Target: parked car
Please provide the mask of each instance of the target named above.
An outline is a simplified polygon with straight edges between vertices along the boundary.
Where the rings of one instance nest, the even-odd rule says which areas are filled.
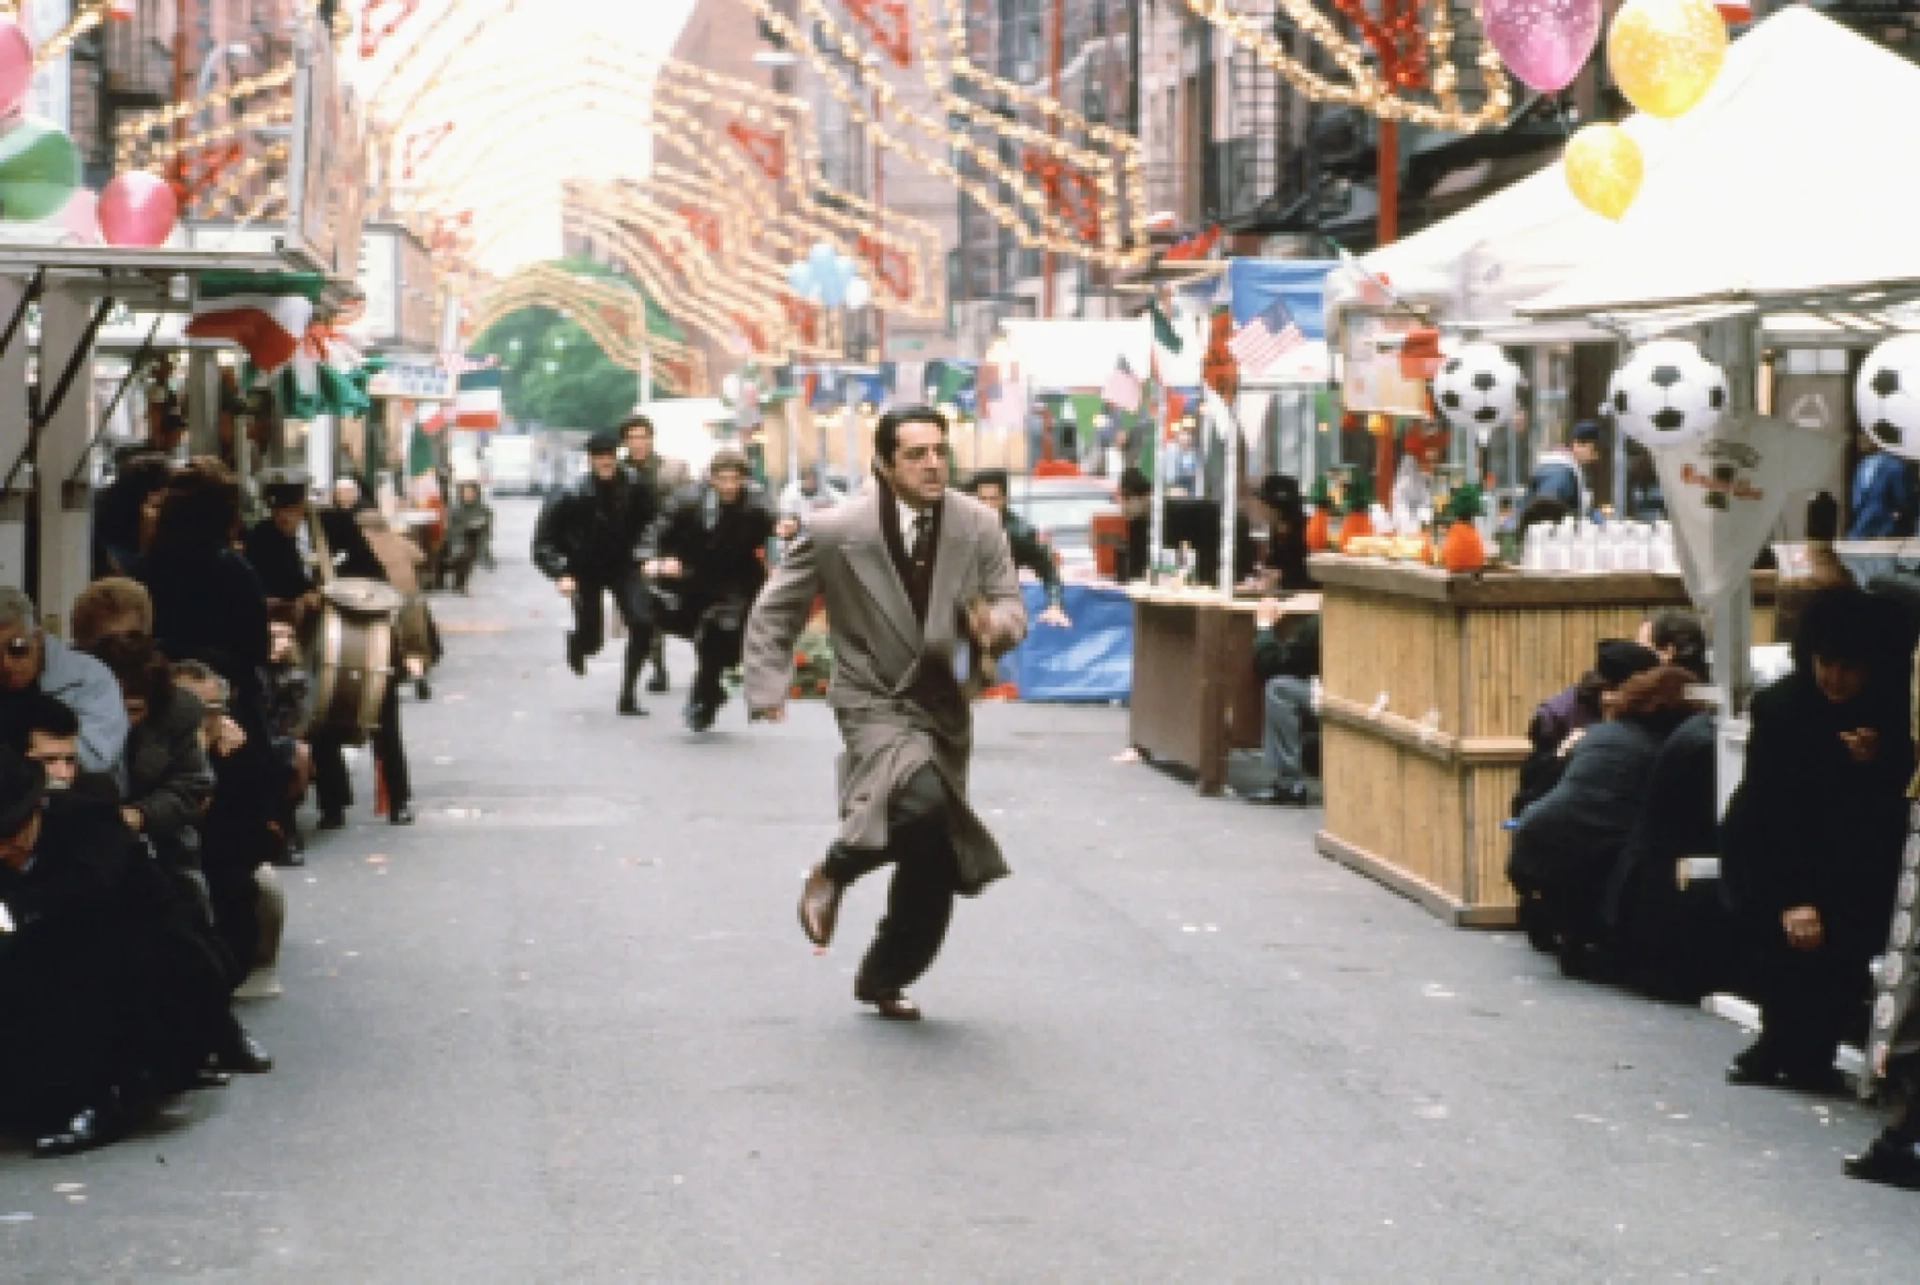
[[[1060,561],[1063,579],[1086,579],[1094,576],[1095,562],[1091,536],[1092,519],[1097,514],[1119,512],[1116,487],[1107,480],[1094,477],[1052,478],[1035,479],[1022,477],[1011,481],[1010,507],[1026,520],[1051,544]]]

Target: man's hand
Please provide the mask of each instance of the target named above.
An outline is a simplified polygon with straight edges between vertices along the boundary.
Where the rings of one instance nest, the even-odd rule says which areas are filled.
[[[131,806],[122,806],[121,811],[124,823],[132,830],[137,833],[143,829],[144,818],[139,809]]]
[[[1862,728],[1849,732],[1843,732],[1839,735],[1854,762],[1862,764],[1871,763],[1877,755],[1878,745],[1878,731],[1871,728]]]
[[[243,729],[230,717],[222,715],[219,721],[218,728],[212,747],[216,754],[224,757],[238,751],[246,742],[246,735]]]
[[[1782,916],[1782,923],[1790,946],[1797,951],[1810,951],[1818,949],[1824,942],[1824,928],[1817,909],[1811,906],[1800,906],[1785,911]]]
[[[1064,628],[1071,627],[1071,621],[1067,614],[1062,607],[1056,604],[1047,606],[1036,618],[1037,623]]]
[[[556,579],[555,584],[557,590],[562,596],[571,597],[575,594],[577,586],[574,577],[567,575],[562,575]]]
[[[669,557],[649,560],[643,564],[643,572],[651,577],[677,578],[683,574],[682,565],[677,558]]]
[[[773,723],[780,723],[785,721],[786,709],[784,705],[750,709],[750,722],[763,721]]]
[[[1263,629],[1272,629],[1284,613],[1283,603],[1277,598],[1267,597],[1260,600],[1256,605],[1255,615],[1258,626]]]

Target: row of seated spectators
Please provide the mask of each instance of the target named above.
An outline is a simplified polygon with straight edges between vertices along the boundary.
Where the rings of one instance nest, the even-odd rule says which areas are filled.
[[[277,995],[276,961],[284,908],[272,867],[301,861],[294,810],[310,782],[315,749],[296,738],[282,689],[299,678],[289,650],[300,616],[317,605],[316,582],[296,537],[306,506],[304,481],[268,497],[275,514],[243,534],[238,481],[219,460],[196,459],[183,466],[138,470],[134,535],[112,546],[110,568],[72,603],[66,640],[43,627],[34,603],[18,590],[0,588],[0,1030],[0,1128],[31,1139],[35,1155],[69,1154],[111,1141],[144,1109],[179,1091],[223,1085],[230,1074],[268,1072],[273,1060],[234,1016],[233,1000]],[[271,601],[262,578],[278,582]]]
[[[1660,998],[1690,1002],[1717,991],[1748,997],[1759,1007],[1760,1037],[1727,1068],[1728,1081],[1833,1094],[1847,1089],[1835,1062],[1843,1041],[1867,1044],[1876,957],[1889,948],[1916,760],[1912,724],[1914,617],[1894,598],[1839,583],[1808,596],[1793,626],[1793,671],[1753,696],[1743,776],[1722,815],[1716,786],[1717,716],[1689,693],[1707,678],[1707,649],[1699,623],[1686,613],[1664,613],[1644,625],[1639,639],[1601,642],[1593,671],[1539,707],[1529,732],[1534,746],[1515,801],[1509,876],[1521,897],[1522,922],[1536,947],[1557,954],[1567,975],[1632,985]],[[1920,1119],[1895,1083],[1896,1119],[1871,1152],[1848,1163],[1854,1176],[1920,1186]],[[1682,868],[1718,875],[1688,882]]]

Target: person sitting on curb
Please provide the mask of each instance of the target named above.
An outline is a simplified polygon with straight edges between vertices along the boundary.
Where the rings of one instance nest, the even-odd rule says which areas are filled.
[[[1044,586],[1047,606],[1035,619],[1038,623],[1069,628],[1072,623],[1064,608],[1064,593],[1056,554],[1030,523],[1009,509],[1008,474],[1003,468],[976,471],[968,488],[969,493],[1000,515],[1016,568],[1032,571]]]
[[[1318,611],[1288,613],[1285,604],[1277,598],[1264,598],[1256,606],[1257,628],[1254,639],[1254,665],[1264,689],[1263,759],[1273,778],[1271,785],[1248,796],[1249,802],[1301,806],[1310,800],[1304,777],[1305,735],[1313,720],[1312,687],[1320,672],[1320,623]]]

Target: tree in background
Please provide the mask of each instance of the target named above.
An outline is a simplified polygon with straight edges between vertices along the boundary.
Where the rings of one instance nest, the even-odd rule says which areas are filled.
[[[504,407],[508,417],[514,421],[563,428],[610,429],[630,412],[638,399],[638,374],[611,361],[584,329],[551,309],[532,307],[508,314],[485,331],[471,349],[474,354],[496,356],[501,363]],[[621,279],[619,274],[589,259],[567,258],[557,265],[575,273]],[[681,338],[671,321],[649,300],[649,331],[662,337]],[[654,396],[663,395],[656,382]]]

